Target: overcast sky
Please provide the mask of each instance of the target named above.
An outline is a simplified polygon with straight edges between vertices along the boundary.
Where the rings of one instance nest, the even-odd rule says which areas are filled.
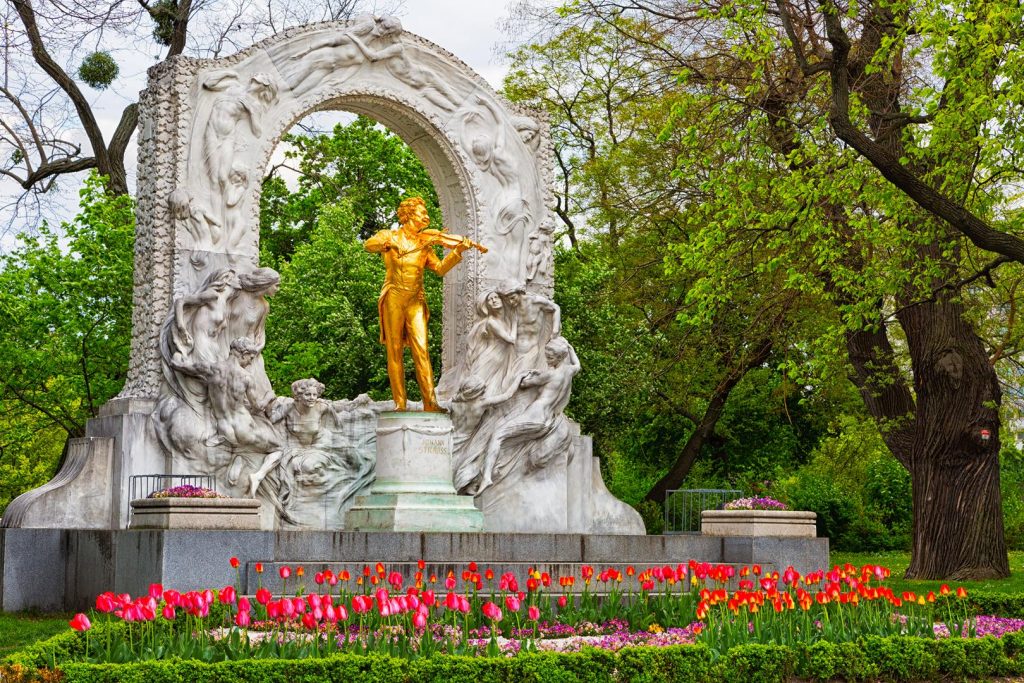
[[[501,21],[508,15],[510,0],[406,0],[395,13],[401,20],[405,30],[420,35],[451,52],[480,74],[497,90],[507,68],[496,49],[507,40],[500,28]],[[127,48],[110,50],[122,69],[120,75],[111,89],[100,92],[83,88],[93,99],[95,112],[108,139],[116,126],[124,107],[137,99],[138,92],[146,86],[146,71],[157,60]],[[43,217],[53,221],[65,220],[73,216],[77,207],[77,191],[83,176],[63,179],[60,191],[47,198],[51,210]],[[13,247],[15,233],[31,227],[23,222],[16,223],[11,230],[2,230],[11,222],[11,213],[0,210],[0,252]],[[129,185],[134,188],[136,147],[134,141],[128,151]],[[17,185],[5,179],[0,182],[0,195],[9,198],[19,190]],[[81,142],[85,142],[84,134],[80,134]]]

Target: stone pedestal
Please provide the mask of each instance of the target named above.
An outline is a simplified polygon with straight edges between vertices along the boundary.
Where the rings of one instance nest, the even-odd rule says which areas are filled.
[[[483,531],[483,514],[474,506],[472,496],[458,496],[452,484],[452,423],[446,414],[414,412],[389,412],[379,416],[376,431],[376,478],[367,495],[359,496],[345,516],[345,530],[373,531]]]
[[[734,537],[738,536],[751,537],[799,537],[812,538],[816,537],[816,513],[807,511],[753,510],[707,510],[702,512],[701,532],[706,535]]]
[[[256,499],[228,498],[170,498],[147,498],[130,501],[132,511],[129,529],[202,529],[225,530],[255,530],[260,528],[260,514],[261,502]]]

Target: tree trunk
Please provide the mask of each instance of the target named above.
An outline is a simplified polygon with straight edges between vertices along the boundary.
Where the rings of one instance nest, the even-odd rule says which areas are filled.
[[[912,478],[914,543],[907,577],[921,579],[986,579],[1010,576],[1004,534],[999,477],[999,408],[1001,393],[994,368],[990,364],[985,347],[963,315],[963,305],[958,302],[945,300],[915,305],[896,314],[907,337],[913,369],[917,408],[909,470]]]
[[[685,444],[681,453],[670,469],[645,495],[645,499],[663,506],[667,492],[680,486],[699,455],[704,444],[713,431],[724,409],[728,397],[732,390],[750,370],[763,364],[767,359],[772,349],[772,343],[768,341],[761,341],[739,367],[733,369],[717,386],[709,401],[707,408]]]

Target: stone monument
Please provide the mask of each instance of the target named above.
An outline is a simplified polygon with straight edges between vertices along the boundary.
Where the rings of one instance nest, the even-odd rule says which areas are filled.
[[[261,500],[261,528],[339,530],[357,498],[374,507],[391,500],[391,528],[400,528],[415,495],[444,495],[464,506],[473,495],[487,531],[643,534],[640,515],[607,493],[592,455],[590,441],[564,413],[575,374],[585,370],[561,332],[560,310],[553,300],[550,132],[542,117],[504,102],[478,75],[444,49],[403,30],[397,18],[363,16],[350,21],[293,28],[229,57],[212,60],[175,57],[152,68],[139,104],[139,149],[132,347],[127,385],[87,426],[87,437],[71,442],[64,469],[48,484],[13,501],[2,520],[6,527],[120,529],[128,527],[130,477],[149,474],[209,475],[223,494]],[[423,161],[435,183],[446,225],[465,239],[435,231],[422,255],[438,270],[460,261],[444,280],[442,373],[435,392],[422,390],[432,371],[412,345],[425,408],[402,430],[392,430],[390,410],[405,407],[404,388],[389,401],[325,396],[316,378],[295,378],[290,396],[277,396],[264,369],[265,319],[281,280],[275,271],[258,265],[259,181],[279,140],[304,114],[323,109],[340,109],[373,117],[404,139]],[[379,450],[401,432],[403,441],[395,453],[420,467],[437,491],[412,491],[404,473],[378,459]],[[437,464],[425,457],[451,439],[452,481],[439,484]],[[400,288],[386,288],[380,307],[385,314]],[[444,260],[434,255],[435,241],[453,250]]]

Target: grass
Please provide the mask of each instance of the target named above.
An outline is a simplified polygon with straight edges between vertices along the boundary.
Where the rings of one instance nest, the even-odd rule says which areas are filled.
[[[69,629],[68,620],[74,615],[56,614],[43,615],[31,613],[0,613],[0,658],[14,652],[27,645],[37,641],[46,639]]]
[[[889,568],[893,574],[887,582],[896,592],[911,591],[920,593],[932,590],[937,591],[944,582],[954,586],[963,585],[969,591],[1008,593],[1024,593],[1024,551],[1010,551],[1009,556],[1011,575],[1008,579],[973,581],[945,581],[909,580],[902,578],[910,562],[910,553],[903,551],[890,551],[866,553],[844,552],[835,551],[830,554],[830,561],[832,565],[848,563],[859,567],[865,564],[877,564]]]

